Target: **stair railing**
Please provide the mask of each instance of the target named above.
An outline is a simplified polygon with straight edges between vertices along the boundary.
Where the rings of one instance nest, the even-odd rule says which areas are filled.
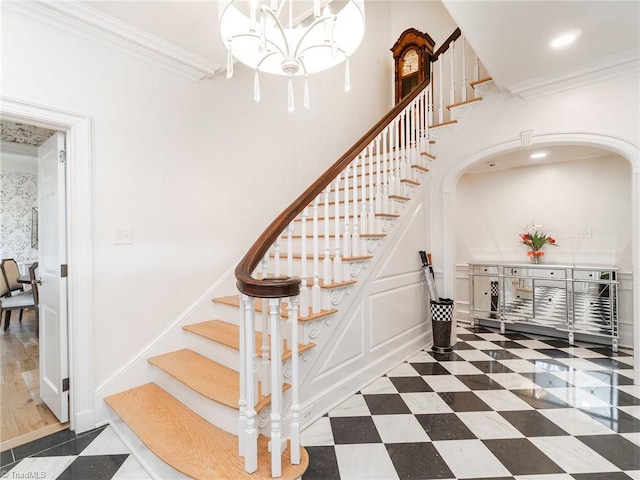
[[[459,78],[462,98],[466,101],[466,46],[458,28],[435,54],[431,68],[438,71],[438,80],[432,75],[431,85],[427,79],[392,109],[267,227],[236,267],[235,274],[241,298],[240,347],[239,452],[245,459],[245,470],[250,474],[258,469],[258,430],[255,406],[260,395],[271,394],[271,468],[273,477],[280,477],[282,470],[282,453],[286,438],[283,434],[283,382],[282,362],[269,360],[281,358],[284,338],[291,355],[291,368],[288,374],[291,393],[289,436],[292,464],[300,463],[300,412],[298,382],[298,342],[309,343],[309,338],[298,333],[298,318],[317,316],[331,308],[331,298],[322,294],[322,287],[339,285],[357,276],[364,262],[370,258],[380,236],[389,230],[398,214],[394,206],[395,200],[407,200],[432,159],[430,133],[434,123],[434,102],[439,105],[437,120],[444,123],[443,82],[449,82],[450,103],[456,102],[455,78]],[[255,309],[262,310],[262,331],[261,362],[257,362],[255,339],[256,326]],[[456,68],[455,42],[461,42],[462,69]],[[445,63],[449,66],[449,80],[445,74]]]

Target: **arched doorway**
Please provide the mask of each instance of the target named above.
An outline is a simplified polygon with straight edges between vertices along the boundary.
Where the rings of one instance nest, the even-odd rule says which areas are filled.
[[[568,145],[581,145],[599,147],[625,159],[631,167],[631,216],[631,257],[632,273],[640,272],[640,154],[636,146],[624,140],[606,135],[569,132],[548,134],[532,135],[531,143],[535,148],[549,146]],[[444,285],[446,294],[451,294],[455,291],[456,271],[456,243],[454,234],[456,222],[456,190],[459,178],[471,167],[502,153],[522,148],[522,141],[514,140],[492,146],[480,151],[458,164],[443,177],[442,187],[443,237]],[[640,384],[640,321],[638,317],[640,313],[640,286],[635,281],[632,288],[631,312],[633,325],[634,368],[634,383]]]

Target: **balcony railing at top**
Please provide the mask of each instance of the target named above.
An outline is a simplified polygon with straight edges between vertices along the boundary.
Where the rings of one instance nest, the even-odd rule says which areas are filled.
[[[255,406],[258,396],[258,381],[262,387],[261,394],[271,394],[271,476],[280,477],[282,446],[286,437],[283,433],[283,378],[281,361],[270,362],[270,358],[281,358],[283,336],[291,350],[291,403],[289,432],[292,464],[300,463],[300,420],[298,382],[298,318],[321,313],[324,308],[320,286],[339,285],[355,273],[348,265],[370,259],[369,244],[389,228],[389,219],[398,216],[392,204],[397,200],[406,200],[416,183],[413,173],[421,177],[428,170],[427,164],[434,158],[431,154],[430,128],[450,121],[444,106],[465,102],[470,88],[466,71],[473,70],[474,81],[479,79],[480,64],[457,29],[435,53],[431,66],[431,83],[423,82],[388,113],[276,218],[259,237],[236,267],[235,274],[241,296],[239,448],[249,474],[257,469],[257,428]],[[262,332],[270,333],[271,345],[266,334],[262,336],[261,363],[256,366],[255,321],[255,298],[262,299]],[[283,335],[280,326],[284,319],[286,327]]]

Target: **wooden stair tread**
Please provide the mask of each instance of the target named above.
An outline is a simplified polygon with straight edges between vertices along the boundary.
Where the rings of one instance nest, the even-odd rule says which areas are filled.
[[[183,326],[183,329],[215,342],[219,343],[239,351],[239,341],[240,335],[239,330],[239,326],[220,320],[211,320],[207,321]],[[256,354],[261,357],[262,332],[256,332]],[[283,361],[291,358],[291,350],[287,348],[285,341],[283,339],[283,350],[282,359]],[[310,343],[306,345],[298,344],[298,350],[300,353],[313,348],[316,344]],[[268,340],[270,346],[270,335]]]
[[[412,198],[410,197],[401,195],[393,194],[392,194],[388,196],[390,199],[404,201],[406,202],[410,200]]]
[[[154,383],[150,383],[105,398],[105,402],[113,409],[151,451],[167,464],[184,474],[197,480],[230,479],[271,479],[270,463],[270,455],[267,451],[267,438],[261,437],[258,443],[258,470],[249,476],[244,470],[244,458],[238,456],[238,437],[215,426],[205,420]],[[282,464],[282,478],[293,479],[300,477],[308,467],[308,455],[305,449],[301,447],[301,463],[297,465],[290,465],[289,449],[285,452]]]
[[[492,81],[492,77],[486,77],[469,83],[470,87],[472,87],[472,88],[480,84]]]
[[[447,106],[446,108],[450,110],[451,109],[465,105],[466,105],[480,101],[484,98],[481,97],[475,97],[473,98],[468,100],[455,103]]]
[[[401,183],[405,184],[403,183],[409,184],[414,186],[418,186],[422,184],[421,183],[417,181],[409,179],[401,179]]]
[[[444,122],[437,124],[432,125],[428,128],[430,129],[433,129],[444,126],[449,125],[456,124],[458,123],[457,120],[449,120],[451,121]]]
[[[411,168],[427,173],[425,172],[429,172],[429,169],[420,165],[416,164],[412,164],[411,167]],[[423,155],[427,155],[429,154],[425,154]]]
[[[316,314],[310,314],[307,316],[299,316],[298,321],[301,322],[308,322],[332,315],[338,312],[337,308],[328,310],[321,310],[321,312]],[[213,302],[238,308],[240,308],[240,301],[238,295],[232,295],[230,296],[213,298]],[[289,318],[286,304],[282,302],[280,314],[282,318]],[[262,313],[262,302],[255,302],[255,311]]]
[[[147,359],[150,363],[198,393],[218,403],[234,409],[238,409],[239,389],[239,373],[193,351],[188,349],[183,349]],[[258,412],[270,402],[270,396],[259,395],[255,408]],[[285,385],[284,391],[291,386]]]

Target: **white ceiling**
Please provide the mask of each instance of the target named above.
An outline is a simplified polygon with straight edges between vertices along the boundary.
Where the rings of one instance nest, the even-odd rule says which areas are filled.
[[[445,6],[465,35],[499,87],[518,93],[531,86],[547,85],[565,78],[573,78],[577,75],[593,74],[620,64],[638,63],[640,43],[640,4],[637,0],[627,1],[493,1],[442,0]],[[549,44],[556,37],[568,31],[576,31],[580,34],[573,44],[563,49],[552,49]]]
[[[506,0],[498,1],[470,0],[441,0],[485,65],[498,86],[517,94],[575,76],[611,70],[612,65],[637,66],[640,58],[640,1],[579,1]],[[226,51],[219,36],[217,25],[218,11],[216,0],[80,0],[80,4],[148,33],[218,65],[226,64]],[[595,149],[588,151],[574,147],[558,147],[551,150],[546,162],[602,155],[603,151]],[[557,51],[550,48],[549,43],[555,36],[569,30],[579,30],[580,34],[576,42],[567,49]],[[528,162],[528,152],[519,151],[503,155],[495,161],[496,167],[521,166]],[[473,170],[480,171],[487,168],[487,161]]]

